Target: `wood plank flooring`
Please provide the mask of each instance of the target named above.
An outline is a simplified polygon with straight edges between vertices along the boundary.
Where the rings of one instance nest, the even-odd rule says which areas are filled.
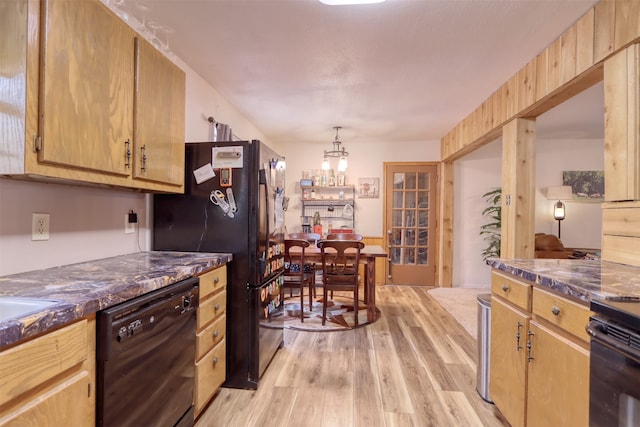
[[[285,330],[285,345],[276,355],[261,380],[258,391],[222,388],[196,423],[196,427],[223,426],[289,427],[392,426],[509,426],[495,406],[481,399],[475,389],[476,375],[477,341],[428,294],[427,288],[396,286],[378,286],[376,295],[377,303],[382,315],[376,323],[358,329],[341,332],[312,332]]]

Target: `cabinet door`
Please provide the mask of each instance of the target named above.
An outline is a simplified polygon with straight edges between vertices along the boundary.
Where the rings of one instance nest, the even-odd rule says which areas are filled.
[[[526,384],[527,380],[526,369],[526,334],[530,317],[526,314],[502,301],[494,295],[492,299],[491,316],[490,396],[510,424],[515,427],[524,425],[525,414]]]
[[[0,413],[0,427],[42,426],[88,426],[93,425],[91,402],[87,391],[91,381],[86,371],[82,371],[48,390],[14,412],[10,413],[5,417]]]
[[[532,427],[541,426],[587,426],[589,411],[589,354],[588,350],[535,321],[531,321],[530,328],[531,334],[531,354],[533,358],[528,364],[527,425]]]
[[[38,159],[42,162],[127,176],[125,140],[133,138],[133,31],[98,1],[84,1],[80,2],[48,0],[43,2],[42,21],[42,51],[39,131],[42,141]]]
[[[184,180],[185,98],[185,73],[145,40],[136,37],[135,122],[134,147],[134,178],[171,184],[181,186]]]

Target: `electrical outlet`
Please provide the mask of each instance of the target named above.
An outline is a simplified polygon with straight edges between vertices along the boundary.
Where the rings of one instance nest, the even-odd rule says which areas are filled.
[[[131,234],[135,232],[135,223],[129,221],[129,214],[125,214],[125,221],[124,219],[125,226],[124,230],[125,234]]]
[[[50,224],[50,214],[32,213],[32,241],[36,241],[49,240]]]

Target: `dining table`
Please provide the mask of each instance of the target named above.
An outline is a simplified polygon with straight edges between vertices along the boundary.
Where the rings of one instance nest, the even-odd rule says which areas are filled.
[[[360,251],[360,257],[359,262],[365,265],[364,272],[364,298],[367,309],[367,319],[370,323],[377,320],[378,313],[376,309],[375,294],[375,264],[376,258],[386,258],[387,254],[384,248],[379,245],[366,245]],[[305,263],[313,262],[318,263],[322,263],[321,249],[313,244],[306,248],[304,253]],[[291,248],[290,255],[297,258],[302,251],[299,247]],[[355,253],[352,257],[355,258]]]

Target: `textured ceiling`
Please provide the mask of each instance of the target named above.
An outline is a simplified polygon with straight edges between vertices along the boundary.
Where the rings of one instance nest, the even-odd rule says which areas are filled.
[[[547,46],[598,1],[594,0],[389,0],[382,4],[362,6],[327,6],[315,0],[121,0],[140,21],[154,21],[173,30],[168,36],[171,50],[205,79],[273,141],[331,142],[334,136],[333,126],[342,125],[341,138],[347,144],[374,141],[421,141],[438,140],[524,65]],[[539,135],[550,137],[594,137],[603,133],[602,90],[600,86],[581,94],[577,102],[556,108],[541,117]],[[224,123],[225,117],[215,117]]]

